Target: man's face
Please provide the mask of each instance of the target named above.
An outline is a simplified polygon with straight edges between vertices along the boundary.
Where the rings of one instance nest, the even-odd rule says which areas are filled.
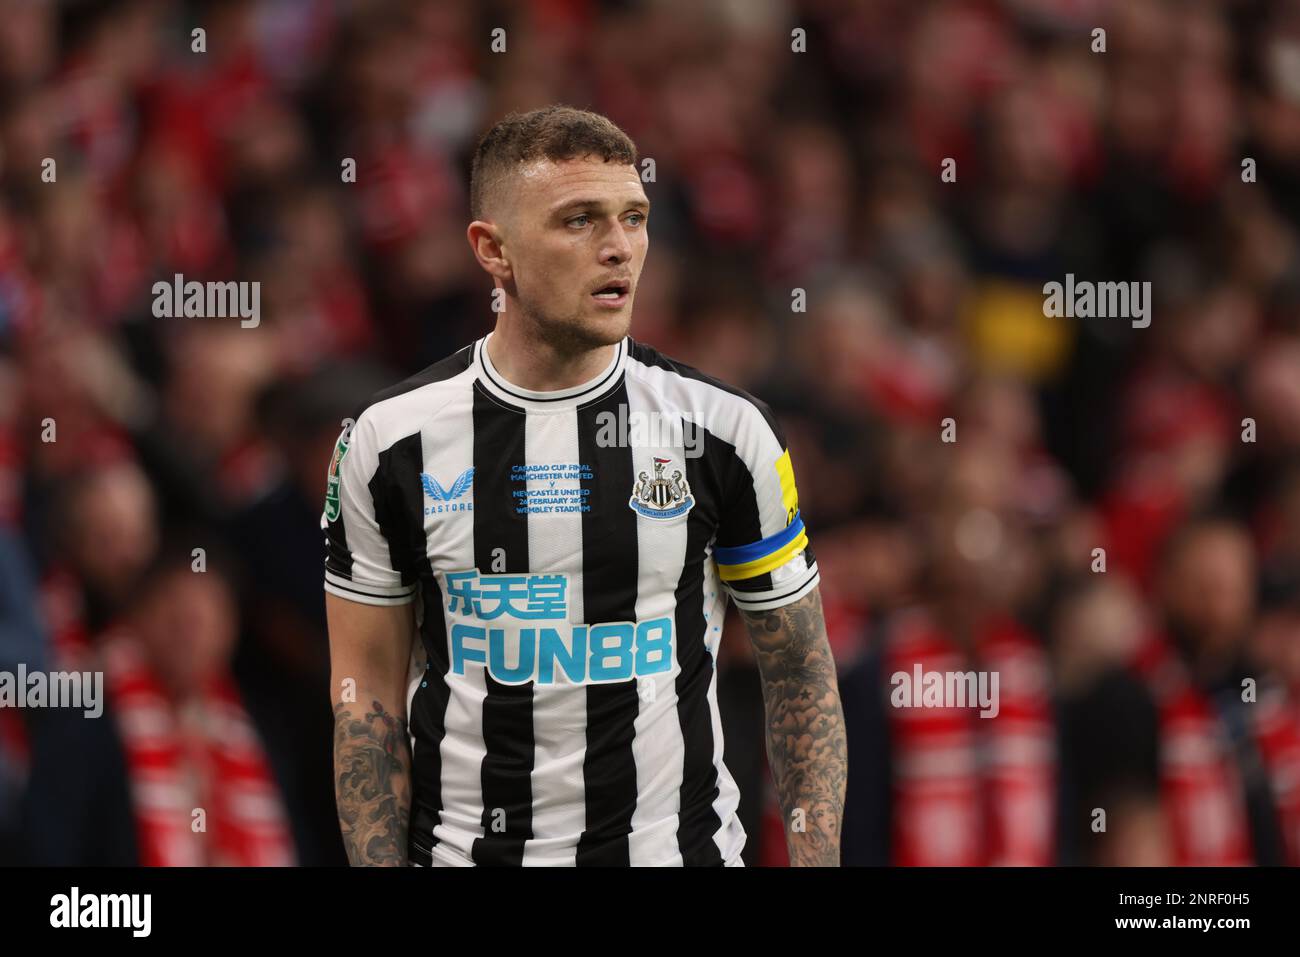
[[[526,315],[540,326],[547,339],[567,351],[582,351],[618,342],[628,333],[636,288],[648,249],[647,217],[650,205],[634,167],[595,159],[558,161],[542,160],[520,167],[500,204],[501,248],[513,272],[514,292]],[[610,284],[622,286],[620,295],[600,291]]]
[[[1249,539],[1241,531],[1216,527],[1201,531],[1183,546],[1170,563],[1166,578],[1166,604],[1174,618],[1183,625],[1191,638],[1203,646],[1210,645],[1217,651],[1243,637],[1254,615],[1254,592],[1255,582],[1254,553]]]

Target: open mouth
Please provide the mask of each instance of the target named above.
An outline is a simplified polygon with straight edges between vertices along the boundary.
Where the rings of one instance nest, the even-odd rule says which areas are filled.
[[[606,285],[592,293],[592,297],[604,305],[618,306],[623,304],[627,301],[630,284],[626,281],[618,281]]]

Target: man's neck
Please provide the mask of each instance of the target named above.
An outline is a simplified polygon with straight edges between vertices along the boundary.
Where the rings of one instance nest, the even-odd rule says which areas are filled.
[[[551,342],[529,333],[521,324],[500,319],[487,345],[488,355],[494,368],[512,384],[525,390],[542,392],[557,391],[580,385],[596,377],[613,359],[617,346],[612,344],[573,354],[562,352]]]

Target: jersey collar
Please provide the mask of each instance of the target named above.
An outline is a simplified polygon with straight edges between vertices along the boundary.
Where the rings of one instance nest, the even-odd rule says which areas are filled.
[[[614,357],[604,370],[584,383],[567,389],[551,391],[537,391],[524,389],[509,382],[492,364],[486,346],[493,332],[475,342],[474,351],[479,381],[485,391],[502,403],[531,412],[550,412],[571,410],[606,395],[621,382],[629,350],[629,342],[626,336],[618,343]]]

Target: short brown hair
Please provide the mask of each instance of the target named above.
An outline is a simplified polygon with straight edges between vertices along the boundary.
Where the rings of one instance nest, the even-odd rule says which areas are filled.
[[[573,159],[594,155],[606,162],[635,165],[637,160],[636,148],[632,141],[619,127],[602,115],[562,105],[552,105],[521,114],[512,112],[494,125],[480,140],[473,158],[470,183],[470,213],[474,220],[484,219],[487,202],[508,175],[520,165],[538,159],[555,161]]]

